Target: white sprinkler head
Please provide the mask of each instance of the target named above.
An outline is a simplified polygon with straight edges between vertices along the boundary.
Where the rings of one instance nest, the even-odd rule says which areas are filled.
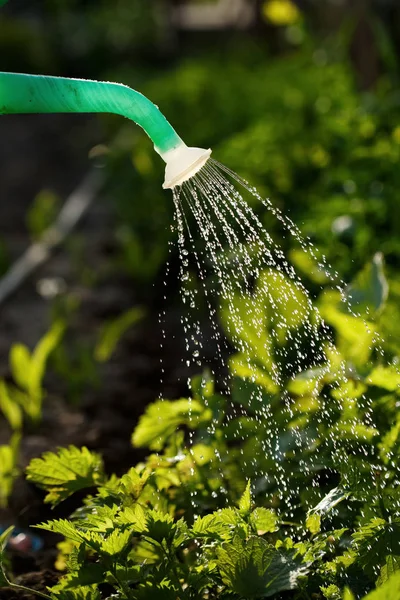
[[[163,189],[171,189],[182,184],[197,173],[205,164],[211,155],[211,149],[205,149],[193,147],[189,147],[183,144],[169,151],[162,156],[166,163],[165,178]]]

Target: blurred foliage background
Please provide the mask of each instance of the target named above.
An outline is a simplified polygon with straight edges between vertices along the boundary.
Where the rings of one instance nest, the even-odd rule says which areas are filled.
[[[0,69],[121,81],[147,94],[162,110],[188,144],[213,148],[215,157],[256,185],[260,191],[290,216],[348,282],[378,251],[383,252],[391,281],[390,295],[394,313],[400,285],[396,271],[400,254],[400,210],[398,201],[400,142],[400,95],[398,67],[400,8],[396,0],[327,0],[321,3],[316,0],[116,0],[112,3],[106,0],[10,0],[0,12]],[[171,232],[172,204],[161,188],[163,165],[147,138],[134,124],[113,116],[100,116],[96,118],[101,154],[106,157],[109,192],[116,210],[114,236],[118,251],[118,267],[129,273],[144,288],[150,288],[166,259]],[[51,196],[44,194],[43,207],[36,205],[29,218],[36,228],[52,210]],[[305,263],[297,257],[293,240],[281,240],[311,286],[313,277]],[[87,130],[75,128],[76,144],[85,147]],[[255,206],[268,229],[275,226],[259,205]],[[43,188],[50,186],[43,175]]]

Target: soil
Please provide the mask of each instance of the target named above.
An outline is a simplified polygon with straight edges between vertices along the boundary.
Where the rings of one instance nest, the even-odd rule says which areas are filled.
[[[47,391],[41,425],[24,431],[21,453],[21,471],[30,460],[46,451],[69,445],[85,446],[102,454],[107,472],[121,474],[144,457],[144,452],[133,449],[130,443],[131,434],[146,405],[158,397],[175,398],[187,393],[187,379],[190,374],[184,359],[184,344],[179,311],[176,305],[164,306],[166,313],[164,321],[165,341],[161,349],[162,333],[159,322],[160,307],[155,293],[139,294],[132,279],[106,266],[113,264],[112,228],[113,224],[112,203],[105,197],[99,197],[79,224],[73,235],[83,247],[83,256],[77,259],[69,241],[0,308],[0,377],[9,378],[8,353],[12,343],[21,342],[32,348],[48,328],[55,303],[39,293],[38,282],[45,279],[61,281],[67,293],[79,303],[79,309],[73,314],[65,342],[72,348],[93,342],[103,322],[138,304],[146,306],[147,316],[123,337],[110,361],[97,366],[96,381],[81,382],[77,393],[72,396],[68,380],[53,372],[46,376],[45,387]],[[97,121],[90,117],[51,116],[41,117],[13,117],[1,123],[3,139],[9,139],[9,145],[0,145],[0,236],[6,245],[13,262],[30,243],[25,224],[25,213],[35,194],[44,188],[52,189],[64,198],[78,185],[89,166],[87,156],[89,149],[101,140],[101,132]],[[70,514],[83,498],[79,497],[70,499],[52,511],[43,502],[43,493],[20,477],[16,483],[7,509],[0,510],[0,526],[16,525],[24,530],[39,522]],[[43,549],[38,552],[10,550],[10,559],[16,583],[41,591],[56,583],[59,575],[54,568],[56,535],[42,533]],[[0,592],[0,600],[33,600],[34,596],[26,592],[3,588]],[[0,420],[0,444],[8,441],[10,433],[4,420]],[[101,274],[89,286],[84,282],[87,272]],[[75,139],[76,128],[80,128],[78,148]],[[165,371],[161,382],[161,357]]]

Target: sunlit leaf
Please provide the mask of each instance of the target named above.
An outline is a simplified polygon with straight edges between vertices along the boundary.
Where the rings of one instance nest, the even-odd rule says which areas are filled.
[[[87,448],[83,447],[79,449],[71,445],[69,448],[62,448],[56,453],[48,452],[43,454],[42,458],[36,458],[32,460],[27,468],[27,479],[48,492],[45,501],[53,505],[57,504],[68,497],[75,492],[81,489],[100,485],[104,477],[102,460],[97,454],[90,452]]]
[[[142,308],[134,307],[108,323],[104,326],[101,333],[95,349],[95,359],[101,362],[104,362],[110,359],[123,335],[134,325],[144,318],[145,312]]]
[[[250,513],[252,504],[251,489],[251,482],[249,481],[248,480],[245,490],[242,495],[239,501],[239,511],[242,516],[247,515]]]
[[[162,400],[153,403],[148,406],[145,412],[141,417],[132,437],[132,444],[137,447],[142,447],[146,446],[154,450],[161,450],[168,439],[179,427],[185,425],[194,427],[199,417],[206,417],[207,411],[197,400],[185,399],[172,401]]]
[[[20,430],[22,426],[23,416],[21,408],[17,402],[10,394],[10,392],[7,386],[3,380],[0,380],[0,408],[10,425],[13,430]]]

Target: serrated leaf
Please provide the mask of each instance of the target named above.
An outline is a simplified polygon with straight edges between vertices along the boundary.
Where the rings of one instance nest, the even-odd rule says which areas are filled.
[[[45,453],[42,458],[33,459],[27,468],[27,479],[48,492],[45,501],[54,506],[71,495],[78,490],[100,485],[104,478],[102,458],[98,455],[91,452],[85,447],[79,449],[73,446],[59,449],[57,454],[50,452]]]
[[[217,519],[215,514],[213,513],[202,517],[198,517],[195,521],[192,528],[193,535],[196,537],[205,537],[215,539],[224,539],[224,534],[226,534],[227,529],[226,524]]]
[[[120,554],[126,550],[130,546],[131,532],[132,531],[126,530],[122,532],[116,529],[105,539],[104,539],[101,545],[101,553],[114,557]]]
[[[78,587],[89,586],[96,584],[100,584],[104,583],[105,577],[105,570],[103,565],[98,563],[87,563],[80,566],[69,575],[65,584],[65,589],[73,589]]]
[[[333,584],[332,584],[328,586],[324,586],[320,587],[320,589],[323,594],[325,599],[328,600],[340,600],[342,599],[342,595],[340,589],[337,585]]]
[[[164,540],[171,541],[175,535],[176,525],[172,517],[168,514],[153,510],[147,511],[146,518],[147,529],[146,536],[160,543]]]
[[[183,517],[176,522],[176,527],[173,540],[173,547],[177,549],[186,544],[192,539],[189,528]]]
[[[379,577],[377,581],[377,586],[384,584],[394,573],[400,570],[400,557],[389,554],[390,555],[386,556],[385,563],[382,567]]]
[[[165,580],[159,583],[153,582],[148,583],[140,585],[135,592],[135,598],[138,600],[177,600],[180,596],[181,590],[176,589],[169,580]]]
[[[139,504],[136,504],[132,507],[127,507],[123,509],[119,515],[115,519],[116,524],[123,525],[127,525],[130,531],[133,531],[137,533],[144,533],[147,529],[147,521],[146,514],[144,510]]]
[[[273,510],[262,507],[258,507],[251,513],[250,521],[252,525],[260,535],[266,533],[271,533],[276,531],[279,529],[278,524],[278,518],[276,514]]]
[[[83,535],[74,524],[70,521],[63,519],[54,520],[48,521],[35,526],[36,527],[48,531],[59,534],[70,540],[81,544],[85,539]]]
[[[223,544],[221,548],[217,549],[217,564],[223,581],[229,590],[247,599],[262,597],[270,597],[285,590],[290,590],[295,588],[300,577],[306,574],[307,570],[304,565],[297,564],[288,554],[282,553],[266,542],[262,537],[250,537],[247,541],[236,537],[233,542]]]
[[[251,490],[251,484],[250,480],[249,480],[246,485],[245,491],[244,492],[239,501],[239,511],[242,516],[248,515],[250,513],[252,505]]]
[[[138,499],[146,484],[151,474],[151,471],[145,470],[139,474],[133,466],[126,474],[121,477],[118,487],[120,492],[129,495],[133,496],[134,499]]]
[[[306,527],[310,533],[314,535],[320,532],[321,526],[321,518],[320,514],[316,513],[312,513],[307,516],[306,523]]]
[[[65,589],[62,582],[51,589],[51,600],[101,600],[101,594],[97,587],[98,586],[83,586],[78,588],[72,589]]]
[[[153,450],[161,450],[171,435],[181,426],[194,426],[197,419],[205,413],[205,408],[196,400],[184,399],[174,401],[160,400],[149,405],[144,414],[140,417],[139,422],[132,436],[132,442],[135,447],[148,447]]]
[[[379,575],[379,568],[386,564],[386,558],[390,555],[400,560],[400,520],[389,523],[380,518],[374,518],[355,532],[353,534],[355,549],[358,555],[358,562],[368,576],[374,581]]]

